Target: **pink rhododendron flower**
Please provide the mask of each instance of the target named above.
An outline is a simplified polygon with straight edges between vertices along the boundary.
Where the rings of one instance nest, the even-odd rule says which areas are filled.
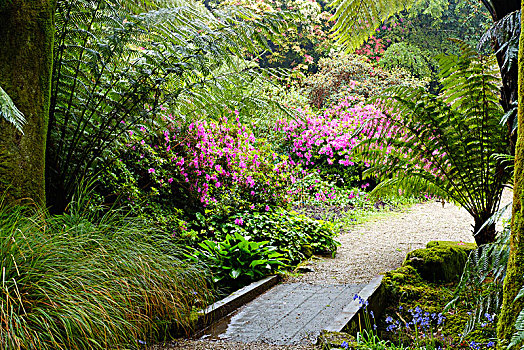
[[[236,219],[235,220],[235,224],[240,225],[240,226],[244,224],[242,223],[244,223],[242,218],[238,218]]]

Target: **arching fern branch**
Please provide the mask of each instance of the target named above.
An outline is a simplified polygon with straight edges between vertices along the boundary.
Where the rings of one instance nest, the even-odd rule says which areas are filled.
[[[375,0],[371,1],[367,0],[334,0],[331,6],[336,6],[336,11],[333,17],[336,21],[333,27],[333,36],[337,39],[338,43],[349,51],[356,49],[365,40],[387,19],[392,15],[401,11],[408,9],[419,0]]]
[[[374,189],[372,194],[376,195],[380,194],[382,196],[403,194],[404,195],[410,195],[417,196],[424,192],[429,193],[442,198],[447,198],[447,193],[432,182],[428,181],[422,176],[403,177],[399,174],[401,176],[381,181]]]
[[[475,233],[498,208],[503,185],[511,178],[494,155],[507,153],[508,147],[504,128],[498,121],[502,115],[502,110],[498,103],[498,90],[500,82],[493,56],[482,56],[465,44],[461,43],[461,56],[440,56],[442,92],[440,96],[431,95],[421,88],[401,87],[390,89],[376,102],[386,114],[368,123],[366,132],[369,137],[357,149],[372,166],[368,171],[383,180],[393,179],[378,187],[375,192],[385,191],[388,184],[404,187],[413,191],[417,188],[422,191],[433,190],[448,201],[458,203],[472,215],[475,221]],[[475,237],[478,243],[485,243],[494,240],[494,225]]]
[[[7,93],[3,90],[0,85],[0,117],[3,117],[6,121],[10,123],[19,131],[23,134],[23,127],[26,122],[24,115],[20,111],[15,105],[14,103]]]
[[[518,48],[518,42],[519,40],[521,23],[520,22],[520,11],[514,11],[493,24],[482,36],[478,44],[478,49],[497,47],[499,52],[503,53],[504,59],[500,70],[509,70],[513,64],[517,64]]]

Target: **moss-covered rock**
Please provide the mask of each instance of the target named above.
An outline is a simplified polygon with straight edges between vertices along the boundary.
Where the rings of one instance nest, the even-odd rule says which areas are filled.
[[[382,281],[382,285],[388,298],[391,300],[397,300],[401,298],[407,298],[411,299],[420,297],[421,294],[424,288],[424,284],[422,279],[415,269],[411,266],[403,266],[397,269],[387,272]]]
[[[322,331],[318,338],[317,342],[323,350],[343,348],[344,349],[359,349],[359,346],[356,341],[355,337],[347,333],[343,332],[334,332]]]
[[[426,246],[426,248],[433,248],[438,247],[442,248],[445,247],[450,247],[462,249],[468,253],[473,250],[477,249],[477,245],[474,243],[461,242],[453,241],[430,241]]]
[[[476,248],[476,245],[470,243],[441,241],[434,241],[429,243],[425,249],[418,249],[408,254],[403,266],[411,266],[419,273],[422,278],[429,281],[444,281],[446,282],[456,280],[461,276],[470,251]]]
[[[435,345],[440,345],[444,348],[455,349],[467,349],[471,341],[481,344],[486,344],[494,338],[494,324],[486,321],[479,322],[474,329],[462,340],[464,329],[472,325],[468,323],[470,318],[471,306],[475,301],[470,298],[458,303],[445,313],[444,308],[453,297],[457,281],[444,282],[427,280],[421,277],[420,271],[408,262],[401,267],[385,274],[383,281],[383,288],[387,290],[386,307],[384,314],[389,317],[400,326],[404,327],[406,323],[413,322],[415,309],[419,308],[424,315],[437,315],[441,313],[445,319],[443,323],[439,324],[432,323],[433,327],[430,332],[435,338],[430,339]],[[430,242],[427,249],[420,249],[425,255],[420,258],[439,257],[445,260],[449,258],[450,251],[454,256],[465,254],[464,262],[470,250],[477,248],[474,244],[465,244],[454,242]],[[399,333],[386,330],[392,323],[384,318],[378,321],[377,330],[381,339],[399,343],[412,345],[414,333],[408,331]],[[411,253],[407,256],[421,256]],[[462,269],[461,267],[456,275],[460,275]],[[418,340],[424,342],[423,337]]]

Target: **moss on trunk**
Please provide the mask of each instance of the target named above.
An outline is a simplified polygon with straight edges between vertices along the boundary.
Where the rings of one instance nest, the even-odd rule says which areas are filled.
[[[507,274],[504,282],[503,299],[503,303],[497,327],[497,333],[502,345],[508,342],[515,330],[514,325],[517,316],[524,306],[524,300],[522,299],[517,302],[514,300],[523,283],[524,269],[524,214],[523,210],[524,198],[524,33],[521,33],[519,49],[519,86],[518,127],[518,135],[515,158],[515,164],[513,208],[511,227],[510,255],[508,263]]]
[[[0,155],[2,159],[2,167],[0,167],[0,195],[6,191],[9,200],[29,198],[41,204],[45,202],[44,189],[44,169],[45,147],[49,109],[50,89],[53,56],[54,16],[54,0],[11,0],[0,7],[0,42],[2,46],[0,52],[0,84],[27,119],[23,135],[5,121],[0,120]]]

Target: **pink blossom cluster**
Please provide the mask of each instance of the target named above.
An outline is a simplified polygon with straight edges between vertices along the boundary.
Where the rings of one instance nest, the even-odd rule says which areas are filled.
[[[222,200],[227,200],[237,205],[247,205],[253,208],[257,205],[279,204],[290,201],[285,190],[292,176],[296,176],[298,169],[295,163],[286,156],[279,155],[272,151],[270,145],[256,139],[251,131],[241,124],[237,116],[234,121],[224,117],[217,121],[197,121],[188,125],[187,130],[182,130],[171,126],[166,129],[160,137],[155,137],[156,141],[154,145],[146,145],[145,138],[146,129],[128,133],[137,144],[130,147],[149,146],[151,154],[157,155],[154,159],[155,165],[144,165],[149,173],[160,185],[183,186],[205,206],[213,205]]]
[[[335,162],[345,166],[353,166],[357,160],[351,152],[361,141],[363,137],[373,137],[376,132],[371,128],[366,128],[363,133],[360,129],[365,127],[370,121],[383,118],[382,112],[372,105],[366,105],[358,104],[353,107],[352,97],[348,97],[320,114],[303,114],[303,119],[291,120],[279,120],[274,130],[283,132],[285,138],[290,144],[290,153],[296,161],[306,167],[313,167],[318,162],[327,161],[331,166]]]

